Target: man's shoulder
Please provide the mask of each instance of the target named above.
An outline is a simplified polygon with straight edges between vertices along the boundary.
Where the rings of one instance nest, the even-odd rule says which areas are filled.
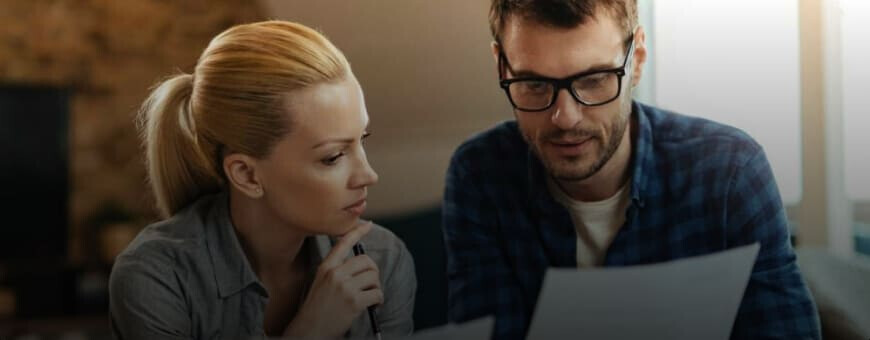
[[[512,164],[521,164],[527,155],[528,147],[521,135],[516,121],[511,120],[501,122],[486,130],[473,135],[459,146],[454,153],[451,161],[453,165],[461,164],[467,167],[483,170],[486,166],[495,165],[502,167]]]
[[[687,158],[705,158],[714,157],[722,159],[727,158],[733,161],[753,156],[762,151],[761,145],[746,132],[733,126],[708,119],[684,114],[641,104],[652,134],[653,149],[657,156]]]

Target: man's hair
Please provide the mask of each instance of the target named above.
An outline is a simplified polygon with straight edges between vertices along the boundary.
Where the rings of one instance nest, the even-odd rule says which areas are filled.
[[[518,18],[553,27],[571,29],[583,24],[590,19],[594,19],[599,10],[603,10],[617,20],[626,37],[631,34],[636,27],[638,22],[637,5],[637,0],[493,0],[490,12],[490,28],[494,39],[499,42],[507,19],[513,16]]]

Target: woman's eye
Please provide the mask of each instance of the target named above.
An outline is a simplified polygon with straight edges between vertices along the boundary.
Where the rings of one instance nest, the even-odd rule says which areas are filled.
[[[361,139],[361,143],[364,144],[365,144],[366,141],[371,134],[370,132],[366,132],[362,135]]]
[[[339,159],[343,156],[344,156],[344,152],[342,152],[328,158],[326,158],[320,161],[324,164],[328,166],[335,165]]]

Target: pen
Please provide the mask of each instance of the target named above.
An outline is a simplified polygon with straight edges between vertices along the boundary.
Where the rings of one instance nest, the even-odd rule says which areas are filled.
[[[368,313],[374,335],[376,339],[381,340],[381,331],[378,324],[377,315],[376,310],[374,305],[367,307]],[[352,247],[354,256],[357,256],[365,254],[365,251],[361,243],[357,243]]]

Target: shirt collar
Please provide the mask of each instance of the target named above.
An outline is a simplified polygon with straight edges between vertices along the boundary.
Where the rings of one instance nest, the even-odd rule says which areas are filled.
[[[632,115],[636,122],[636,129],[633,147],[632,164],[633,164],[632,179],[631,196],[633,203],[639,207],[643,207],[645,203],[645,193],[654,164],[653,151],[653,136],[651,124],[647,112],[645,112],[644,106],[635,101],[632,104]]]
[[[261,288],[263,287],[247,259],[239,241],[230,217],[228,193],[222,192],[215,197],[205,227],[207,248],[213,267],[219,295],[223,298],[233,295],[252,284],[257,283]]]

